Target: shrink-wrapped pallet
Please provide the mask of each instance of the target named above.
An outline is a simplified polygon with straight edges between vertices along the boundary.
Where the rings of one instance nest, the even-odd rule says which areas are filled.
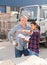
[[[7,61],[0,61],[0,65],[17,65],[13,63],[14,62],[10,60],[5,60]]]
[[[12,59],[0,62],[0,65],[47,65],[47,61],[45,59],[32,55],[33,56],[28,56],[17,58]]]
[[[31,56],[26,60],[25,61],[18,64],[16,65],[47,65],[47,64],[46,60],[43,59],[39,57],[32,55],[34,56]]]

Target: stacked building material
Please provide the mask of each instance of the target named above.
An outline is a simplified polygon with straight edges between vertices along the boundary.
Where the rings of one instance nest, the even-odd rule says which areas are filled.
[[[34,56],[29,56],[17,58],[12,59],[1,62],[0,65],[47,65],[47,61],[45,59],[32,55]]]
[[[15,65],[11,60],[7,60],[2,62],[0,60],[0,65]]]
[[[25,61],[18,64],[16,65],[47,65],[47,62],[43,59],[39,57],[32,55],[34,56],[31,56],[26,60]]]

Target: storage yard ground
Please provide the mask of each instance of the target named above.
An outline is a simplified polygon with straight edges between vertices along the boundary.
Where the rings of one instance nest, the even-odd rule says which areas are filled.
[[[14,52],[15,49],[13,45],[9,42],[7,41],[8,42],[3,41],[5,42],[0,42],[0,60],[11,59],[11,58],[15,58],[15,50]],[[45,58],[47,57],[47,48],[41,47],[40,50],[40,57]]]

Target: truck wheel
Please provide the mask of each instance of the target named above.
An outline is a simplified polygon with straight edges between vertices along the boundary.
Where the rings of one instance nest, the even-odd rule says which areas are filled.
[[[46,38],[45,46],[47,49],[47,36]]]
[[[47,48],[47,43],[45,43],[45,48]]]

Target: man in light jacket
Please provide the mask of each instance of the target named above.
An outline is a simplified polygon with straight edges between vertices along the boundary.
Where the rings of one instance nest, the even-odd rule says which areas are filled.
[[[8,38],[10,42],[14,45],[16,45],[15,49],[15,56],[17,57],[21,57],[22,55],[23,54],[25,55],[23,56],[28,56],[29,54],[27,46],[27,42],[25,42],[20,38],[18,37],[19,33],[18,30],[29,30],[30,28],[27,24],[27,20],[29,19],[25,16],[22,16],[20,19],[20,23],[16,25],[12,28],[8,34]],[[15,34],[16,38],[16,42],[14,41],[13,34]],[[21,33],[26,36],[28,35],[26,33]],[[16,43],[17,43],[18,44],[16,44]]]

